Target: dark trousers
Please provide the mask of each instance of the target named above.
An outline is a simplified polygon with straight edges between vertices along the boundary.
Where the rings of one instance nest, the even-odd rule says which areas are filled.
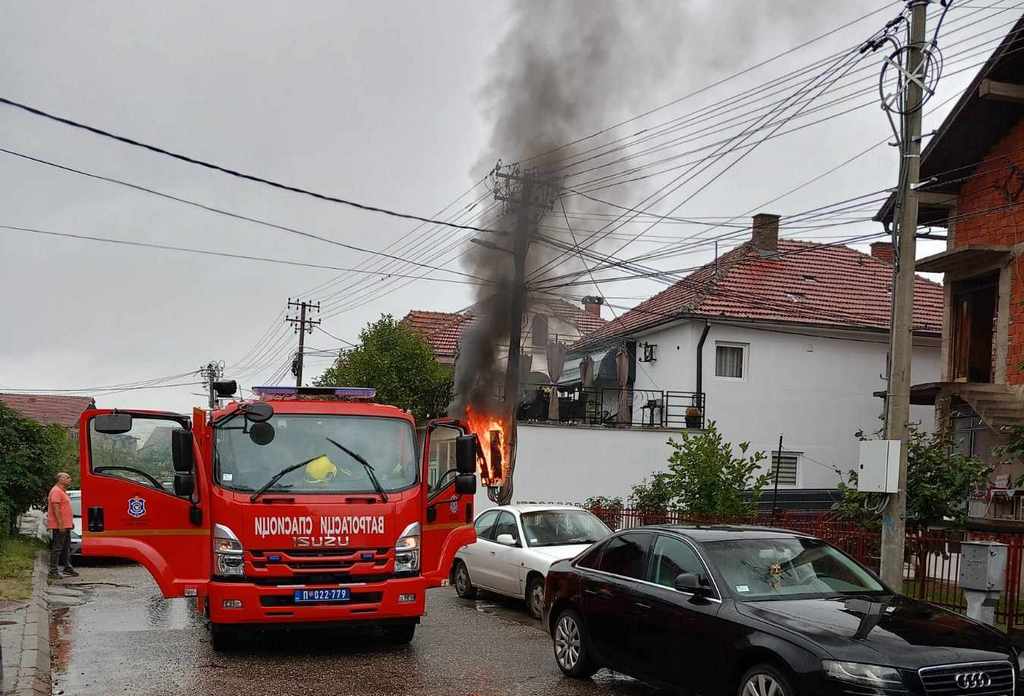
[[[70,530],[62,530],[52,529],[52,534],[50,554],[50,565],[49,569],[51,573],[55,573],[59,568],[67,568],[71,567],[70,553]]]

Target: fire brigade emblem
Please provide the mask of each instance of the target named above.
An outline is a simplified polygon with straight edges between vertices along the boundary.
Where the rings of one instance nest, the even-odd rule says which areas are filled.
[[[454,497],[450,500],[450,512],[453,514],[457,514],[458,510],[458,499]]]
[[[135,518],[142,518],[146,513],[146,502],[144,498],[136,496],[129,499],[128,502],[128,514]]]

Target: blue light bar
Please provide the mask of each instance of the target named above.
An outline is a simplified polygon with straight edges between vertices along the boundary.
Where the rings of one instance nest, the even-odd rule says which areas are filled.
[[[373,400],[376,396],[375,388],[355,387],[306,387],[284,386],[258,386],[251,390],[260,397],[270,397],[274,396],[281,397],[316,396],[327,397],[331,396],[342,399],[353,400]]]

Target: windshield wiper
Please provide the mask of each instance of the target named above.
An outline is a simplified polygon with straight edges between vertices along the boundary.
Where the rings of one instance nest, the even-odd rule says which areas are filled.
[[[387,494],[377,478],[375,472],[374,468],[365,458],[329,437],[325,438],[334,445],[349,455],[363,466],[376,492],[380,495],[382,502],[387,502],[388,498]]]
[[[289,473],[305,466],[316,459],[326,455],[320,454],[297,464],[291,465],[281,470],[277,473],[265,484],[254,492],[250,497],[250,502],[256,502],[258,498],[276,484],[282,478]]]

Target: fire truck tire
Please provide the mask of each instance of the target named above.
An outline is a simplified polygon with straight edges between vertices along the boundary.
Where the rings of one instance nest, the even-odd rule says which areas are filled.
[[[410,643],[414,636],[416,628],[416,622],[410,622],[401,624],[389,625],[384,628],[384,637],[390,643],[397,645],[402,645]]]
[[[477,592],[471,581],[467,567],[463,561],[457,559],[453,572],[453,581],[458,597],[466,599],[475,599]]]
[[[229,652],[237,649],[239,642],[239,632],[234,626],[212,623],[212,621],[209,625],[212,646],[215,652]]]

